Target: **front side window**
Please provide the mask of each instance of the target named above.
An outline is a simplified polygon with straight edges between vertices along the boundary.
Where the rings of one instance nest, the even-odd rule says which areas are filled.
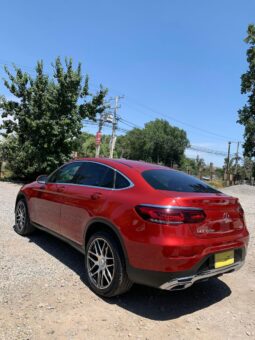
[[[207,193],[220,193],[219,191],[213,188],[202,181],[194,177],[179,171],[163,169],[155,169],[153,170],[147,170],[142,173],[143,178],[155,189],[172,191],[181,192]]]
[[[75,183],[75,176],[77,173],[81,165],[81,163],[79,162],[75,162],[73,163],[67,164],[63,166],[52,174],[49,178],[48,181],[48,183]]]
[[[114,176],[114,170],[101,164],[90,162],[84,162],[75,177],[76,184],[108,188],[113,188]]]

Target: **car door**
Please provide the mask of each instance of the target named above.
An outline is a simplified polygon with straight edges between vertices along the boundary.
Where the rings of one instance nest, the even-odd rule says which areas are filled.
[[[75,174],[78,170],[81,164],[82,163],[70,163],[63,166],[56,171],[50,176],[45,184],[41,184],[37,189],[37,193],[33,200],[33,204],[34,216],[33,220],[38,224],[47,228],[55,232],[60,232],[60,213],[61,205],[64,199],[63,192],[66,184],[71,183]]]
[[[84,161],[74,178],[74,184],[66,185],[63,193],[65,198],[62,202],[61,207],[61,234],[71,240],[81,245],[83,244],[84,233],[84,229],[88,221],[93,217],[103,217],[108,208],[108,198],[112,191],[114,179],[114,170],[111,168],[100,163],[88,161]]]

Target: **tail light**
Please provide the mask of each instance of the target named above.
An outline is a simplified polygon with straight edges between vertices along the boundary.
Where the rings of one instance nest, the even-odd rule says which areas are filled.
[[[244,218],[244,211],[241,205],[239,203],[238,209],[239,215],[243,220]]]
[[[152,206],[140,205],[135,207],[136,211],[144,220],[149,221],[154,223],[171,225],[172,224],[195,223],[199,223],[205,220],[206,216],[202,209],[171,207],[164,207]]]
[[[239,215],[241,219],[244,223],[245,226],[246,224],[246,223],[244,211],[240,203],[238,201],[238,209]]]

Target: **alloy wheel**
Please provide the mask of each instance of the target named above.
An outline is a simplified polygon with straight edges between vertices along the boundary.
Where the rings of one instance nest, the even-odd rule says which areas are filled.
[[[26,221],[26,208],[24,203],[22,200],[18,202],[16,210],[16,225],[19,231],[23,231],[21,230],[25,227]]]
[[[89,277],[92,283],[99,289],[105,289],[109,287],[113,281],[115,268],[115,263],[114,258],[113,251],[109,243],[105,239],[101,238],[95,238],[91,243],[88,250],[87,257],[87,268]]]

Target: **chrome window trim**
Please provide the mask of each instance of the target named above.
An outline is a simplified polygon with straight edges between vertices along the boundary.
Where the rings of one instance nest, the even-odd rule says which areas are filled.
[[[192,207],[179,206],[163,205],[147,204],[139,204],[139,206],[143,206],[150,207],[166,209],[175,209],[180,210],[184,209],[189,210],[200,211],[204,209],[200,208]]]
[[[117,191],[122,190],[128,189],[133,187],[135,186],[134,184],[128,177],[118,170],[114,168],[112,168],[114,171],[115,172],[114,185],[115,187],[116,175],[117,172],[122,176],[129,182],[129,186],[122,188],[114,188],[116,187],[112,188]]]
[[[57,169],[51,174],[48,176],[51,177],[57,171],[61,169],[63,167],[70,164],[77,163],[93,163],[101,165],[109,168],[113,170],[114,172],[114,180],[113,184],[115,187],[116,173],[117,172],[122,176],[129,182],[129,186],[128,186],[124,188],[110,188],[97,186],[81,184],[72,183],[68,183],[60,182],[62,183],[56,182],[48,182],[47,180],[47,183],[57,184],[70,185],[77,186],[81,186],[85,187],[103,189],[113,191],[117,191],[130,189],[130,188],[134,187],[134,184],[128,177],[118,170],[107,164],[95,161],[87,160],[74,160],[64,164]]]

